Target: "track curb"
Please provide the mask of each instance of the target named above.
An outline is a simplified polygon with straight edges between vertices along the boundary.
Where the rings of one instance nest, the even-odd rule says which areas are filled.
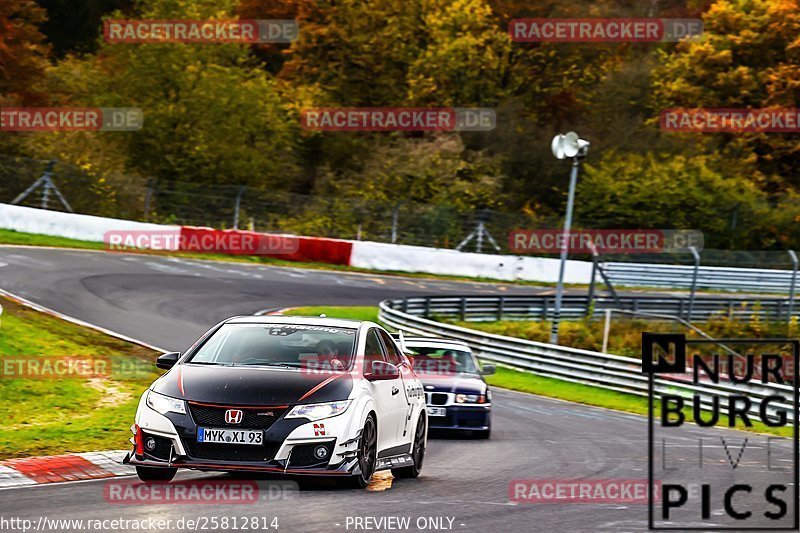
[[[11,459],[0,461],[0,490],[45,484],[129,476],[135,474],[134,467],[122,464],[122,460],[127,453],[127,450],[111,450],[49,456],[43,456]]]

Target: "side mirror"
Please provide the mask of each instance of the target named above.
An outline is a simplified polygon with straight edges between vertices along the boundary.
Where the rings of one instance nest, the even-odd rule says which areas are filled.
[[[170,369],[176,364],[179,359],[181,354],[178,352],[170,352],[163,354],[156,359],[156,367],[163,369]]]
[[[481,375],[491,375],[495,374],[496,370],[496,366],[495,365],[487,364],[488,365],[483,365],[482,368]]]
[[[398,367],[390,363],[383,361],[373,361],[371,367],[371,371],[364,375],[365,379],[372,381],[390,380],[400,378],[400,373]]]

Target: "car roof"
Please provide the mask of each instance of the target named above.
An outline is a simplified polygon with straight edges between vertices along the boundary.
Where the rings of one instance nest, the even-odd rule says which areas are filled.
[[[357,329],[363,325],[379,326],[369,321],[363,321],[351,319],[345,319],[321,317],[317,316],[294,316],[272,315],[253,315],[251,316],[238,316],[230,318],[225,322],[236,324],[252,323],[275,324],[288,324],[311,325],[326,327],[345,328]]]

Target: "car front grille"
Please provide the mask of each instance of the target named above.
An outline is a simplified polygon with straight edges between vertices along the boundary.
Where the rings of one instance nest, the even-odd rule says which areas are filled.
[[[432,393],[430,403],[433,405],[446,405],[448,400],[448,393]]]
[[[235,445],[215,443],[199,443],[193,439],[187,439],[186,443],[190,457],[197,459],[207,460],[255,462],[268,462],[273,460],[279,448],[278,444],[252,445]]]
[[[231,427],[253,429],[269,429],[273,424],[287,409],[286,407],[262,407],[254,408],[250,407],[216,406],[202,405],[189,402],[189,406],[193,419],[198,426],[209,427]],[[225,422],[225,412],[230,409],[239,409],[243,411],[243,418],[240,424],[229,424]]]

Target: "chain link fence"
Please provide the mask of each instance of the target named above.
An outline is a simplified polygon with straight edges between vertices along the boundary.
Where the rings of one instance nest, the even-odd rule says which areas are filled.
[[[463,246],[464,251],[508,253],[508,235],[511,230],[530,226],[529,219],[523,215],[486,210],[461,211],[449,204],[435,205],[398,200],[380,202],[353,197],[300,194],[282,190],[263,190],[235,185],[214,185],[130,176],[96,176],[77,167],[55,161],[50,174],[52,181],[75,212],[150,222],[204,226],[226,229],[235,227],[265,232],[280,232],[346,239],[356,239],[412,245],[454,248],[471,236]],[[0,156],[0,202],[10,203],[47,172],[49,161]],[[44,195],[40,186],[17,203],[21,205],[59,210],[66,210],[54,194]],[[479,235],[475,232],[480,226],[486,230]]]
[[[223,229],[235,227],[265,232],[277,232],[456,249],[461,243],[463,251],[477,251],[480,242],[480,252],[510,254],[508,235],[514,229],[559,228],[562,223],[560,218],[533,221],[523,214],[484,210],[462,211],[450,204],[435,205],[398,200],[379,202],[352,197],[300,194],[282,190],[264,190],[233,185],[214,185],[127,175],[92,175],[92,171],[54,160],[51,175],[52,181],[75,212],[149,222],[205,226]],[[700,252],[702,266],[711,266],[791,270],[794,265],[786,250],[763,251],[719,250],[707,249]],[[0,202],[10,203],[46,173],[49,161],[0,155]],[[600,260],[605,263],[618,262],[693,266],[695,261],[691,253],[660,253],[654,254],[601,255]],[[40,186],[20,201],[20,205],[65,210],[55,194],[44,195]],[[570,258],[591,261],[591,255],[570,253]]]

